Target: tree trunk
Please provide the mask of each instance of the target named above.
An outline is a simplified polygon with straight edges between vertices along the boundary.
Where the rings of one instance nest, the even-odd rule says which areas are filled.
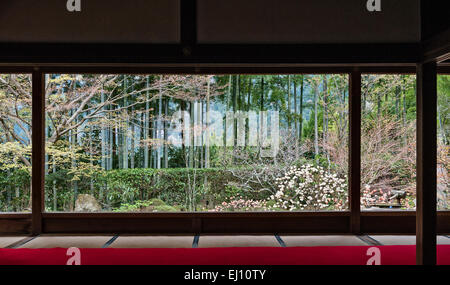
[[[318,144],[318,91],[319,93],[318,83],[315,83],[314,89],[315,87],[314,94],[314,145],[316,160],[318,162],[319,147]]]
[[[136,122],[134,117],[135,115],[134,105],[132,106],[130,122],[131,126],[131,138],[130,136],[131,144],[130,165],[131,169],[134,169],[135,167],[135,137],[136,133],[135,128],[135,124]]]
[[[163,120],[164,138],[164,168],[168,168],[168,122],[167,122],[169,103],[169,98],[165,98],[164,107],[164,116]]]
[[[161,143],[162,135],[161,137],[162,121],[162,103],[163,105],[162,98],[162,93],[161,86],[159,90],[158,110],[157,129],[157,147],[158,145],[157,152],[157,168],[159,169],[161,168],[162,148]],[[160,76],[160,86],[162,81],[162,76]]]
[[[237,79],[235,75],[233,78],[232,98],[233,116],[233,152],[236,147],[237,143],[237,122],[236,118],[237,108]]]
[[[203,127],[202,124],[202,116],[201,118],[202,110],[202,103],[200,99],[196,104],[197,106],[197,118],[195,126],[195,139],[196,147],[197,155],[196,153],[197,158],[196,167],[194,168],[201,168],[202,164],[202,143],[201,139],[202,139],[201,131]]]
[[[90,164],[92,170],[94,168],[93,157],[93,135],[92,130],[90,130],[89,139],[89,152]],[[92,175],[90,178],[90,194],[93,195],[94,193],[94,181]]]
[[[190,140],[189,151],[189,167],[192,168],[194,167],[194,147],[195,143],[194,136],[194,110],[195,102],[191,101],[190,104],[190,120],[189,129],[190,137],[189,135]]]
[[[258,142],[258,155],[261,156],[262,147],[263,131],[263,121],[264,101],[264,76],[261,76],[261,86],[260,105],[259,123]]]
[[[302,136],[303,118],[303,101],[304,83],[304,75],[301,75],[301,79],[300,96],[300,108],[299,113],[300,111],[299,121],[300,119],[299,128],[299,140],[301,143]]]
[[[247,103],[247,111],[246,126],[245,135],[246,137],[245,146],[248,146],[250,141],[249,138],[250,135],[249,134],[250,129],[249,128],[250,120],[249,115],[251,103],[251,99],[252,83],[252,77],[249,77],[248,84]]]
[[[12,195],[11,191],[12,192],[10,183],[8,183],[6,187],[6,194],[7,192],[6,199],[6,203],[7,201],[6,208],[6,212],[8,212],[12,210],[11,203]],[[8,168],[7,172],[7,176],[9,182],[10,180],[10,171]]]
[[[76,128],[74,129],[69,131],[69,135],[70,141],[69,140],[70,149],[71,153],[74,153],[73,146],[76,145],[77,141],[77,130]],[[78,193],[78,185],[77,181],[72,181],[72,186],[74,191],[73,195],[73,199],[70,210],[72,211],[74,208]],[[75,169],[76,165],[76,161],[74,157],[72,157],[71,163],[72,169]],[[75,92],[76,88],[76,83],[74,82],[73,88],[73,92]],[[73,124],[77,125],[77,119],[75,119],[73,123]],[[71,109],[71,113],[72,115],[72,111]]]
[[[403,89],[403,125],[403,129],[406,130],[407,126],[407,117],[406,119],[407,113],[406,95],[406,91],[407,90]],[[403,136],[404,144],[405,148],[407,145],[407,132],[405,131]],[[406,84],[405,76],[401,76],[403,77],[402,83],[404,89]]]
[[[154,102],[152,105],[154,106],[152,122],[152,155],[153,165],[152,167],[156,169],[157,167],[157,148],[155,148],[155,143],[157,140],[157,116],[156,103],[158,102]]]
[[[149,89],[149,81],[150,79],[148,75],[146,78],[146,99],[144,117],[144,164],[144,168],[148,168],[149,166],[149,141],[148,143],[149,135],[149,128],[150,114]]]
[[[380,118],[381,112],[381,96],[378,92],[377,95],[377,120],[381,119]]]
[[[72,131],[70,131],[69,134],[71,138],[70,145],[70,149],[71,153],[75,153],[74,147],[72,146],[76,146],[76,139],[77,135],[76,134],[76,130]],[[71,206],[73,207],[75,206],[75,202],[77,198],[78,194],[78,185],[77,181],[72,181],[72,185],[74,192],[73,198],[73,202]],[[75,169],[76,167],[76,160],[73,156],[71,161],[72,169]],[[75,123],[76,125],[76,120]]]
[[[228,91],[225,97],[225,114],[229,111],[230,107],[230,99],[231,95],[232,79],[232,75],[229,75],[228,86]],[[223,122],[224,120],[224,131],[223,142],[224,150],[228,149],[227,148],[227,120],[225,115]]]
[[[106,145],[106,134],[105,125],[106,124],[102,123],[101,128],[101,167],[102,169],[106,169]],[[104,90],[102,87],[101,94],[101,104],[104,105],[105,99]],[[105,107],[102,108],[104,114],[105,113],[106,109],[106,107]]]
[[[187,138],[187,134],[185,132],[185,126],[186,124],[184,115],[187,108],[186,107],[186,101],[182,100],[180,100],[180,108],[181,114],[180,118],[181,124],[181,139],[182,157],[186,159],[186,165],[188,166],[187,160],[188,158],[186,150],[186,145],[185,143]]]
[[[114,122],[114,126],[113,143],[114,153],[113,168],[117,169],[121,169],[122,168],[121,149],[120,144],[121,146],[121,140],[120,127],[119,122],[120,124],[120,119],[116,119]],[[117,109],[118,108],[113,106],[113,109],[116,109],[115,113],[118,113]],[[116,161],[115,163],[116,159],[117,157],[117,163]]]
[[[206,104],[206,132],[205,151],[205,168],[209,168],[210,166],[210,147],[209,143],[210,137],[210,129],[209,131],[210,125],[210,120],[209,116],[210,108],[210,80],[208,79],[207,85]]]
[[[288,102],[287,106],[287,110],[288,128],[289,132],[291,132],[291,75],[288,75],[288,91],[287,98]]]
[[[53,210],[56,211],[57,211],[57,193],[56,184],[56,180],[54,180],[53,183],[52,188],[53,186]],[[53,160],[53,174],[57,173],[56,172],[56,164],[54,158]]]
[[[447,145],[447,138],[443,124],[443,122],[440,109],[438,104],[437,112],[438,116],[439,127],[442,138],[442,143],[445,145]]]
[[[330,169],[330,158],[327,146],[328,146],[328,112],[327,103],[328,97],[327,99],[328,94],[327,83],[327,77],[328,76],[324,75],[323,80],[323,100],[324,104],[323,109],[323,149],[326,155],[327,160],[328,164],[328,169]]]
[[[124,102],[125,112],[124,110],[125,116],[125,125],[123,129],[123,169],[128,169],[128,161],[129,157],[128,146],[128,130],[129,126],[128,121],[128,109],[127,111],[128,103],[128,98],[127,100],[128,92],[128,87],[127,76],[124,76]]]
[[[113,126],[110,122],[109,131],[109,165],[108,170],[112,170],[113,169],[114,149],[114,131]],[[112,107],[111,104],[109,108],[111,111]],[[112,115],[110,113],[110,120]]]
[[[294,134],[297,139],[298,137],[298,130],[297,107],[297,87],[295,77],[294,80],[294,113],[293,111],[294,117],[294,127],[295,129]]]
[[[398,119],[400,120],[401,116],[400,107],[400,100],[401,94],[400,86],[396,86],[395,91],[395,111]]]
[[[364,115],[366,108],[366,103],[367,97],[366,99],[367,95],[366,92],[362,92],[362,105],[361,109],[363,110],[361,110],[362,114],[360,115]]]

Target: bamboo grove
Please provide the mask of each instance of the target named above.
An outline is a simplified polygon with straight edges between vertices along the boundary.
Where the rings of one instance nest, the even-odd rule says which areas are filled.
[[[348,74],[293,75],[132,75],[48,74],[46,78],[46,106],[45,211],[260,211],[347,210],[348,133]],[[363,75],[362,94],[361,204],[366,208],[377,207],[415,209],[415,75]],[[31,75],[10,74],[0,75],[0,212],[30,211],[31,136]],[[450,76],[438,76],[438,209],[450,209],[448,178]]]

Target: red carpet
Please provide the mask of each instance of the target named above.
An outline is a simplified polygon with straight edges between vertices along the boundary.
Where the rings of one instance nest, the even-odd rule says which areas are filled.
[[[174,249],[166,248],[122,249],[107,248],[103,249],[80,249],[80,259],[81,265],[366,265],[372,254],[366,254],[370,246],[349,246],[345,247],[295,247],[277,248],[273,247],[247,248],[179,248]],[[65,265],[71,256],[67,254],[67,249],[59,248],[51,249],[0,249],[0,265]],[[404,245],[402,246],[378,246],[380,253],[380,265],[415,265],[415,246]],[[438,252],[437,257],[439,265],[450,265],[450,245],[438,245]]]

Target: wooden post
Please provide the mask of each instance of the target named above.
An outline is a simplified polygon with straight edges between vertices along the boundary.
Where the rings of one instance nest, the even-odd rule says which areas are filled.
[[[436,117],[437,113],[437,70],[435,62],[417,64],[417,155],[416,208],[416,261],[418,265],[436,265],[436,225],[437,167],[437,121]]]
[[[45,76],[37,67],[32,74],[32,234],[35,235],[42,233],[42,213],[44,210],[44,190],[45,168],[45,88]]]
[[[183,47],[182,50],[183,56],[190,56],[192,53],[193,46],[197,44],[197,15],[196,17],[197,5],[196,0],[184,0],[180,2],[180,40]]]
[[[350,75],[349,98],[349,145],[349,168],[348,172],[349,194],[349,209],[351,214],[350,225],[350,231],[354,234],[360,234],[360,187],[360,171],[361,169],[360,162],[361,126],[361,72],[356,68]]]

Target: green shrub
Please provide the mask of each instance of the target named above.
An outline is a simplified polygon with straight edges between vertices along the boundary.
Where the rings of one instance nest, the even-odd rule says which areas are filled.
[[[162,205],[158,206],[154,207],[153,213],[154,212],[176,212],[177,210],[177,209],[171,206],[167,205]]]
[[[135,205],[139,201],[146,201],[157,198],[181,211],[188,210],[188,188],[192,187],[195,175],[195,190],[193,194],[194,204],[201,208],[207,204],[209,208],[225,200],[231,194],[227,188],[228,182],[232,182],[234,178],[230,173],[222,169],[213,168],[203,169],[170,168],[165,169],[140,169],[123,169],[97,172],[94,177],[87,178],[77,181],[78,189],[78,194],[84,193],[94,195],[101,205],[106,209],[119,209],[123,206],[128,207],[130,211],[135,210],[131,205]],[[52,205],[53,201],[53,185],[56,185],[58,211],[69,211],[74,199],[74,192],[70,174],[63,169],[54,173],[49,173],[46,177],[46,188],[47,206]]]
[[[158,199],[149,199],[151,200],[143,201],[139,200],[132,204],[127,203],[123,203],[120,207],[114,210],[116,212],[171,212],[178,211],[177,208],[170,206],[166,204],[162,200]]]
[[[177,168],[157,169],[148,168],[146,169],[141,168],[137,169],[123,169],[97,172],[94,177],[84,179],[77,181],[78,189],[78,194],[92,194],[106,210],[121,211],[138,211],[143,207],[158,206],[162,203],[169,205],[180,211],[188,211],[193,206],[200,211],[211,209],[232,197],[238,194],[247,199],[267,199],[267,193],[256,193],[245,191],[236,186],[236,179],[230,172],[220,168],[196,169]],[[75,193],[70,174],[64,170],[46,175],[46,207],[53,205],[53,185],[56,185],[57,211],[69,211],[73,206]],[[159,205],[149,204],[154,199],[159,199]],[[188,195],[191,188],[195,189],[191,196]],[[189,204],[188,197],[192,197],[193,203]],[[195,187],[193,185],[195,176]]]
[[[155,199],[151,199],[147,202],[149,202],[148,205],[149,206],[156,206],[154,207],[166,205],[165,202],[160,199],[154,198]]]

